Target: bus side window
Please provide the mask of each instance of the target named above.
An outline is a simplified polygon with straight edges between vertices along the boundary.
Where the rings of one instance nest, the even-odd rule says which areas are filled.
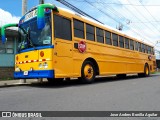
[[[119,36],[119,44],[121,48],[124,48],[124,38],[121,36]]]
[[[104,43],[104,33],[102,29],[98,28],[96,28],[96,32],[97,42]]]
[[[144,45],[145,53],[147,53],[147,45]]]
[[[118,46],[118,35],[113,33],[112,33],[113,45],[114,46]]]
[[[84,40],[84,23],[78,20],[74,19],[73,22],[74,20],[74,36],[79,38],[83,38]]]
[[[86,25],[86,39],[88,40],[95,41],[95,27],[91,25],[87,24]]]
[[[142,46],[142,52],[145,53],[145,47],[143,43]]]
[[[148,46],[146,44],[146,52],[148,55]]]
[[[138,42],[135,42],[135,50],[138,51]]]
[[[109,31],[105,31],[106,44],[112,45],[111,37],[111,33]]]
[[[155,52],[154,54],[154,50],[151,46],[151,54],[153,54],[154,56]]]
[[[139,43],[138,42],[139,52],[142,52],[141,45],[141,43]]]
[[[127,38],[125,38],[125,48],[129,49],[129,39]]]
[[[132,40],[130,40],[130,49],[133,50],[134,50],[134,41]]]
[[[71,20],[65,18],[54,14],[54,34],[56,38],[58,38],[66,40],[72,40],[71,27]]]
[[[148,54],[151,54],[151,48],[152,47],[148,46]]]

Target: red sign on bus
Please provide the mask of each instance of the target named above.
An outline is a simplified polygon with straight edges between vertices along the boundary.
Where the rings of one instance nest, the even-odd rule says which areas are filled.
[[[79,52],[84,53],[86,50],[86,42],[84,41],[80,41],[78,44],[78,48]]]

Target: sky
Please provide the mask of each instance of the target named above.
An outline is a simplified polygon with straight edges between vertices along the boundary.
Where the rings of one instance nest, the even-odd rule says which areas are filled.
[[[109,27],[115,28],[120,25],[124,26],[122,31],[127,34],[137,38],[143,41],[155,46],[156,50],[160,51],[160,43],[156,43],[158,41],[160,42],[160,14],[159,16],[160,10],[160,0],[65,0],[67,1],[85,12],[90,15],[97,19],[106,25],[111,26]],[[4,0],[4,1],[0,3],[0,26],[7,23],[17,23],[21,17],[22,15],[22,0]],[[28,0],[27,10],[28,8],[28,10],[37,5],[38,5],[39,0]],[[55,0],[45,0],[45,3],[51,3],[57,5],[55,6],[66,7],[61,4]],[[156,52],[157,59],[158,58],[160,58],[160,56],[159,52]]]

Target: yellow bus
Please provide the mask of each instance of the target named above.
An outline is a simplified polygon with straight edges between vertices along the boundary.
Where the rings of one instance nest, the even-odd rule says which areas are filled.
[[[61,80],[65,78],[79,78],[83,82],[88,83],[92,83],[97,75],[98,76],[117,75],[117,77],[124,77],[128,74],[137,74],[140,76],[149,76],[151,72],[154,72],[156,68],[156,64],[155,59],[154,50],[153,46],[152,46],[118,31],[73,12],[70,11],[63,8],[58,8],[54,5],[50,4],[41,4],[28,12],[21,18],[18,24],[10,24],[4,25],[1,29],[2,41],[5,42],[5,30],[7,27],[11,27],[15,26],[18,27],[19,34],[18,47],[18,51],[15,57],[15,68],[14,77],[22,79],[37,78],[47,78],[49,82],[57,79]]]

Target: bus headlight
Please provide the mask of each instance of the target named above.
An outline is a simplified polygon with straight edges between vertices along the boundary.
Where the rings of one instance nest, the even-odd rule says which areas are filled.
[[[39,68],[43,68],[41,67],[43,66],[41,62],[39,65]]]
[[[33,68],[31,66],[30,71],[33,71]]]
[[[21,71],[19,67],[17,66],[16,65],[15,71]]]
[[[48,68],[48,64],[45,62],[44,64],[43,62],[43,67],[46,68]]]

